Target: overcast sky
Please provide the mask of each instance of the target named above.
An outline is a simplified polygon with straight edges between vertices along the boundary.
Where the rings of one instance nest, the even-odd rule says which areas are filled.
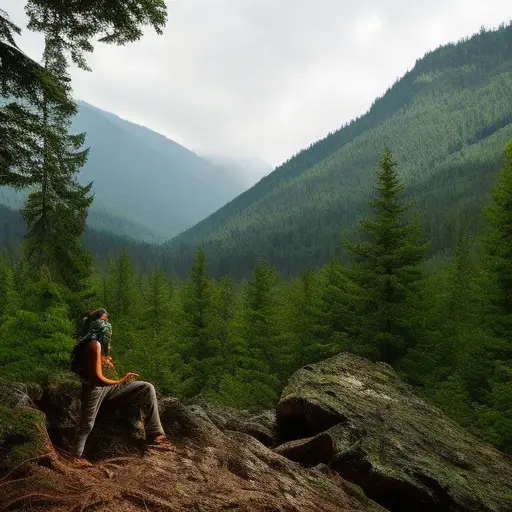
[[[90,60],[92,74],[73,69],[73,84],[76,97],[127,119],[147,126],[199,153],[260,158],[276,166],[301,149],[368,109],[375,97],[381,95],[427,51],[478,31],[481,26],[490,28],[512,19],[512,0],[173,0],[169,2],[169,21],[163,37],[148,31],[142,40],[121,49],[98,44]],[[40,37],[25,31],[18,43],[28,54],[39,60],[42,48]],[[25,24],[22,0],[0,0],[0,4],[20,26]]]

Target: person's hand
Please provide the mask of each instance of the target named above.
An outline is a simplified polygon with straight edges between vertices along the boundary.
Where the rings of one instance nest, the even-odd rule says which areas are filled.
[[[115,365],[111,357],[109,356],[107,356],[102,358],[104,366],[110,369],[115,370]]]
[[[134,380],[139,376],[137,373],[131,372],[129,372],[125,375],[124,379],[125,381]]]

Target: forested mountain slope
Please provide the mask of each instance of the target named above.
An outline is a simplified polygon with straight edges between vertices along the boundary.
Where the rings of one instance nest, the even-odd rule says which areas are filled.
[[[103,210],[141,224],[151,230],[170,237],[191,226],[220,207],[243,190],[243,186],[232,181],[228,173],[180,145],[149,129],[121,119],[113,114],[98,109],[84,102],[80,102],[80,111],[73,121],[73,131],[87,132],[86,145],[91,148],[88,161],[80,173],[79,180],[85,182],[94,181],[94,191],[97,205],[101,205]]]
[[[130,238],[121,234],[109,231],[87,227],[83,235],[83,241],[86,248],[94,257],[98,265],[102,265],[108,257],[118,258],[123,248],[128,251],[134,264],[139,271],[149,273],[160,265],[161,253],[157,245]],[[19,212],[0,203],[0,251],[5,248],[16,253],[21,253],[21,245],[27,230],[26,225]],[[118,223],[120,228],[126,227],[121,219],[112,216],[110,221]]]
[[[182,274],[189,265],[195,248],[203,242],[214,274],[247,275],[259,255],[265,256],[283,273],[295,273],[308,266],[317,266],[326,261],[330,253],[339,245],[340,229],[349,230],[367,210],[367,202],[372,194],[376,163],[385,145],[391,147],[408,194],[422,213],[426,235],[432,242],[431,251],[435,252],[451,245],[454,226],[459,223],[471,232],[478,229],[481,208],[500,165],[503,147],[512,136],[512,24],[493,31],[483,31],[467,40],[441,47],[425,55],[375,103],[366,114],[295,156],[253,187],[203,221],[170,242],[167,267]]]
[[[72,132],[87,132],[85,145],[90,148],[89,159],[77,177],[82,184],[94,181],[93,189],[95,200],[91,208],[88,225],[95,230],[103,230],[149,242],[161,242],[192,226],[213,212],[247,188],[245,179],[234,179],[232,170],[227,170],[196,154],[162,135],[147,128],[124,120],[113,114],[99,109],[84,102],[79,102],[79,112],[73,119]],[[0,203],[15,209],[20,208],[29,192],[25,191],[18,192],[2,187],[0,191]]]

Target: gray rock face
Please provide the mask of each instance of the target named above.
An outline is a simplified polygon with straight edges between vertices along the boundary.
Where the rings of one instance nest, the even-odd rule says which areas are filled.
[[[200,408],[217,427],[224,431],[229,430],[245,433],[255,438],[268,447],[272,447],[278,444],[276,418],[275,411],[266,411],[256,414],[252,414],[247,411],[242,411],[229,408],[219,408],[203,402],[201,405],[193,405],[189,408],[196,413]]]
[[[317,364],[304,367],[293,375],[283,393],[277,408],[277,420],[281,436],[290,440],[305,437],[319,438],[319,434],[330,437],[334,449],[330,461],[320,460],[317,452],[310,450],[306,458],[302,452],[301,464],[308,465],[325,462],[344,478],[360,486],[370,498],[392,511],[483,511],[504,512],[512,510],[512,467],[505,457],[490,446],[476,439],[449,419],[439,410],[415,396],[409,386],[401,381],[390,366],[380,363],[376,364],[348,354],[342,354]],[[284,445],[279,451],[293,460],[298,460],[291,446]],[[298,445],[304,448],[313,443],[311,439]]]
[[[29,396],[27,384],[21,383],[14,383],[2,380],[0,380],[0,404],[10,408],[22,406],[28,406],[31,404],[31,400]]]
[[[327,433],[322,433],[314,437],[290,441],[283,444],[274,449],[275,452],[286,457],[291,460],[301,463],[304,467],[310,467],[322,464],[329,463],[332,459],[334,455],[334,448],[332,436]]]

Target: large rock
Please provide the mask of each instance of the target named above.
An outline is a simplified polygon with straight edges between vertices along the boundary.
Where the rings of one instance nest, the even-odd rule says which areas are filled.
[[[41,412],[31,407],[32,402],[28,394],[27,385],[19,383],[12,383],[2,380],[0,384],[0,479],[9,473],[18,477],[30,473],[35,465],[43,464],[47,465],[54,454],[45,426],[45,417]]]
[[[310,467],[322,464],[329,463],[332,459],[334,455],[334,446],[332,436],[327,433],[322,433],[310,438],[293,440],[280,445],[274,449],[275,452],[286,457],[291,460],[301,463],[304,467]]]
[[[308,365],[294,374],[283,392],[277,408],[277,419],[281,435],[288,439],[317,436],[321,432],[327,433],[332,439],[334,450],[328,465],[346,479],[359,485],[369,497],[392,511],[483,511],[504,512],[512,510],[512,467],[505,457],[490,446],[478,440],[448,418],[438,409],[415,396],[410,387],[401,381],[390,366],[382,363],[375,364],[349,354],[343,354],[314,365]]]
[[[276,419],[275,415],[275,411],[264,411],[257,414],[252,414],[248,411],[238,410],[231,408],[224,408],[216,407],[207,403],[200,403],[202,404],[189,406],[191,410],[196,412],[201,408],[214,424],[223,431],[230,430],[245,433],[255,438],[267,447],[272,447],[278,444]]]

